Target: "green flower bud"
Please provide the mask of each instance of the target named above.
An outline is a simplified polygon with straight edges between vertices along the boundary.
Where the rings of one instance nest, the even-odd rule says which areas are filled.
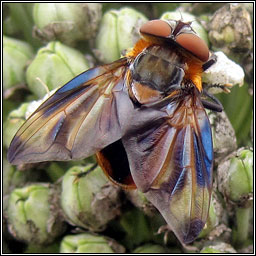
[[[215,12],[210,22],[210,27],[209,38],[214,48],[222,51],[226,54],[236,59],[241,61],[241,58],[245,57],[247,52],[252,49],[253,36],[252,31],[252,25],[250,15],[242,3],[240,4],[227,4]],[[225,17],[225,19],[222,18]]]
[[[10,233],[17,239],[29,243],[42,244],[46,244],[51,242],[64,231],[64,227],[65,227],[58,211],[58,207],[56,204],[56,191],[52,186],[41,184],[37,184],[14,190],[10,195],[7,212],[8,216],[8,225]]]
[[[99,22],[101,18],[101,4],[97,3],[35,3],[33,12],[33,16],[36,27],[35,32],[36,36],[45,40],[48,41],[58,40],[68,45],[74,45],[78,41],[83,40],[87,40],[95,37]]]
[[[139,247],[134,250],[133,253],[156,253],[154,254],[162,253],[166,253],[170,252],[174,253],[173,252],[169,250],[169,249],[159,245],[155,244],[146,244],[144,245]]]
[[[192,25],[192,27],[200,38],[202,38],[209,46],[208,37],[208,36],[204,28],[196,21],[196,17],[188,13],[184,12],[174,11],[176,12],[167,12],[161,15],[160,19],[171,19],[178,20],[182,19],[183,22],[192,22],[191,27]]]
[[[27,110],[29,103],[24,103],[16,110],[11,111],[3,125],[3,135],[4,133],[3,139],[3,143],[6,148],[8,148],[12,139],[22,124],[24,123],[25,119],[25,114]]]
[[[68,170],[66,174],[64,175],[62,183],[61,204],[64,212],[68,220],[71,224],[86,228],[92,231],[98,231],[103,230],[108,222],[116,217],[120,212],[120,205],[119,196],[120,188],[114,185],[108,181],[100,167],[95,168],[95,165],[91,164],[85,167],[75,166]]]
[[[123,8],[119,10],[111,10],[105,13],[102,19],[98,34],[96,38],[96,49],[94,52],[98,59],[104,63],[108,63],[119,59],[123,51],[134,46],[134,45],[140,37],[138,30],[141,24],[147,21],[146,17],[142,14],[131,8]]]
[[[17,187],[21,187],[25,185],[25,183],[37,180],[40,174],[40,172],[36,172],[32,170],[20,171],[14,166],[10,164],[9,163],[5,157],[3,157],[3,194],[5,195],[10,193],[13,189]]]
[[[25,83],[25,69],[28,62],[33,56],[33,51],[30,45],[22,41],[4,36],[3,39],[3,64],[4,62],[3,69],[3,86],[4,90],[5,90],[19,84],[24,83]]]
[[[246,199],[253,191],[253,151],[241,149],[228,157],[228,160],[223,161],[218,168],[218,189],[227,199],[237,203],[242,206],[246,206]]]
[[[22,35],[26,42],[30,43],[34,48],[37,48],[41,46],[41,44],[37,39],[33,37],[32,29],[33,29],[34,24],[32,16],[32,12],[34,4],[35,3],[21,3],[15,2],[17,3],[9,3],[5,5],[7,5],[13,25],[15,25],[15,29],[19,32],[19,37]],[[9,34],[8,31],[7,34]]]
[[[200,252],[201,253],[236,253],[236,250],[229,244],[221,242],[215,242],[211,245],[208,245],[203,248]]]
[[[230,187],[232,190],[232,199],[235,200],[241,196],[241,195],[248,194],[253,192],[253,152],[250,150],[241,150],[243,151],[239,151],[237,156],[239,160],[239,162],[233,159],[231,163],[230,170],[232,177],[230,183]],[[232,187],[236,188],[236,191],[232,189]],[[236,186],[239,185],[238,187]]]
[[[32,63],[29,66],[26,73],[26,77],[29,89],[36,95],[40,98],[44,96],[47,92],[46,88],[42,83],[46,84],[49,90],[51,90],[63,85],[77,75],[89,68],[88,64],[84,56],[78,51],[74,49],[64,45],[58,42],[51,42],[45,47],[40,49]]]
[[[124,247],[120,245],[115,241],[106,237],[94,235],[89,233],[81,233],[83,234],[71,235],[65,236],[61,243],[60,252],[61,253],[124,253],[125,251]]]
[[[252,212],[252,203],[253,181],[253,155],[252,151],[248,150],[240,149],[236,153],[232,155],[226,160],[221,163],[218,168],[218,187],[219,191],[223,194],[226,199],[228,206],[231,210],[228,212],[235,213],[235,220],[233,230],[233,242],[238,246],[244,246],[247,242],[250,226],[250,220]],[[233,214],[230,218],[234,219]]]

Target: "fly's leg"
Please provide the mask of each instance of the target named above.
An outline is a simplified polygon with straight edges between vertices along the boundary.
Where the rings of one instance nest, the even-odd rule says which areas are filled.
[[[222,112],[223,111],[223,107],[220,101],[214,96],[210,94],[205,90],[204,89],[202,94],[210,98],[213,101],[202,100],[202,103],[205,108],[218,112]]]
[[[205,71],[209,68],[214,64],[217,62],[217,56],[214,54],[212,54],[208,61],[202,65],[203,71]]]
[[[203,106],[208,109],[218,112],[222,112],[223,108],[223,107],[220,101],[214,96],[208,92],[208,89],[211,88],[221,88],[224,92],[228,93],[230,92],[229,88],[232,87],[232,84],[223,84],[225,85],[215,84],[209,85],[203,84],[203,88],[202,95],[207,97],[211,99],[213,101],[202,100]]]
[[[90,169],[84,172],[82,172],[74,175],[76,175],[76,177],[74,181],[75,183],[81,178],[87,175],[93,171],[95,170],[98,165],[96,162],[95,164],[92,164],[94,165],[90,167]]]
[[[221,88],[224,92],[228,93],[230,92],[229,88],[232,87],[232,84],[207,84],[203,83],[203,88],[202,95],[207,97],[211,99],[211,101],[204,100],[202,99],[203,106],[208,109],[219,112],[222,112],[223,108],[223,107],[220,101],[214,96],[207,91],[211,88]],[[217,62],[217,56],[214,54],[212,54],[208,61],[202,65],[203,71],[205,71],[211,67],[211,66]]]

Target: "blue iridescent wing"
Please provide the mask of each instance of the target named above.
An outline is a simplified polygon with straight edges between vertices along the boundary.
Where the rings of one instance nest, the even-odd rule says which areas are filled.
[[[125,136],[122,140],[127,153],[132,176],[136,185],[158,209],[180,241],[187,244],[193,241],[198,235],[204,226],[207,219],[211,195],[212,179],[213,153],[211,131],[208,118],[200,99],[195,92],[169,104],[162,110],[166,116],[152,122],[149,130],[142,126],[129,136]]]
[[[124,89],[124,79],[127,66],[127,59],[123,58],[113,63],[90,69],[76,77],[58,90],[39,107],[22,126],[17,133],[12,141],[8,151],[8,160],[13,164],[57,160],[64,160],[79,159],[87,157],[115,141],[121,138],[120,122],[119,118],[120,112],[117,108],[120,100],[128,110],[131,104],[128,96]]]

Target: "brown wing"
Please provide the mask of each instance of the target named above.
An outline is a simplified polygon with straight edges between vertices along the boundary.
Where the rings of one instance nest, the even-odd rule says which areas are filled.
[[[211,193],[213,155],[211,133],[209,121],[201,102],[196,93],[184,97],[178,101],[174,101],[161,110],[165,113],[165,117],[160,117],[159,120],[152,120],[151,125],[141,126],[136,130],[122,139],[125,148],[127,153],[133,179],[137,187],[144,192],[146,196],[158,209],[176,235],[182,243],[189,243],[196,238],[204,226],[207,219]]]
[[[79,159],[87,157],[115,141],[121,138],[120,124],[126,120],[119,120],[120,112],[117,107],[121,101],[123,106],[120,111],[124,112],[129,109],[132,105],[128,96],[124,89],[124,78],[127,67],[127,59],[123,58],[111,64],[105,65],[91,69],[81,74],[69,82],[57,91],[38,108],[23,125],[19,130],[12,141],[8,153],[8,158],[11,163],[15,164],[55,160],[62,160]]]

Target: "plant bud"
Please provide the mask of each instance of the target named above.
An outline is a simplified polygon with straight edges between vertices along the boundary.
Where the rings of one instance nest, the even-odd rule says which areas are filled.
[[[240,205],[243,204],[246,206],[246,197],[250,195],[253,191],[253,152],[250,150],[240,149],[231,155],[224,161],[220,164],[217,171],[218,173],[218,189],[227,199],[237,203]]]
[[[20,171],[14,166],[10,164],[9,163],[5,157],[3,157],[3,194],[6,195],[10,193],[15,188],[24,186],[27,182],[35,181],[39,178],[40,174],[40,172],[36,172],[33,170]]]
[[[94,52],[97,58],[102,62],[107,63],[112,62],[120,58],[123,51],[129,48],[133,47],[137,40],[140,38],[138,30],[141,24],[147,20],[144,15],[131,8],[123,8],[119,10],[111,10],[105,13],[102,19],[100,26],[99,31],[96,38],[96,48]]]
[[[125,251],[124,247],[120,245],[115,241],[109,238],[88,233],[81,233],[81,234],[65,236],[61,243],[60,252],[61,253],[124,253]]]
[[[40,49],[32,63],[29,66],[26,73],[26,77],[29,89],[39,98],[42,98],[47,92],[46,85],[49,91],[59,87],[63,85],[73,78],[77,75],[85,71],[89,68],[88,64],[83,54],[78,51],[74,49],[64,45],[59,42],[50,42],[47,46]]]
[[[32,30],[34,25],[33,18],[33,11],[34,3],[30,2],[31,3],[25,2],[27,3],[17,2],[9,2],[7,5],[12,22],[15,27],[14,29],[17,31],[17,36],[24,38],[24,40],[30,44],[35,48],[37,48],[41,46],[41,42],[34,37],[33,36]]]
[[[5,90],[19,84],[25,83],[25,69],[27,65],[29,60],[32,59],[33,55],[33,50],[31,46],[25,42],[15,39],[4,36],[3,37],[3,63],[4,61],[3,70],[3,86],[4,90]]]
[[[64,176],[62,183],[61,204],[68,221],[73,225],[86,228],[92,231],[98,231],[103,230],[108,222],[120,214],[120,205],[119,196],[120,188],[114,185],[108,181],[100,167],[95,168],[96,165],[90,164],[85,167],[79,166],[75,166],[69,169]]]
[[[244,58],[247,54],[247,52],[251,50],[253,45],[253,41],[252,24],[249,12],[245,8],[241,2],[241,4],[233,3],[228,3],[218,10],[215,13],[212,17],[210,23],[210,27],[209,38],[215,50],[221,50],[227,55],[241,62],[241,58]]]
[[[51,41],[58,40],[68,45],[74,45],[78,41],[82,41],[90,39],[95,37],[99,22],[101,18],[101,4],[97,3],[35,3],[33,12],[33,16],[36,27],[34,31],[36,36],[46,41]]]
[[[252,204],[253,182],[253,152],[250,150],[241,149],[230,156],[218,166],[218,189],[223,195],[226,200],[229,211],[230,217],[233,221],[233,242],[236,246],[241,247],[246,246],[248,241],[248,237],[250,230],[250,222],[252,211]]]
[[[13,110],[8,116],[3,125],[3,135],[4,133],[3,139],[3,143],[6,148],[8,148],[12,139],[25,120],[25,114],[27,110],[29,103],[23,103],[17,110]]]
[[[11,234],[17,239],[27,243],[44,244],[50,243],[64,231],[65,226],[58,212],[58,206],[54,197],[56,197],[56,190],[52,187],[46,184],[35,184],[22,188],[13,190],[13,191],[10,195],[7,212],[8,216],[8,227]]]

